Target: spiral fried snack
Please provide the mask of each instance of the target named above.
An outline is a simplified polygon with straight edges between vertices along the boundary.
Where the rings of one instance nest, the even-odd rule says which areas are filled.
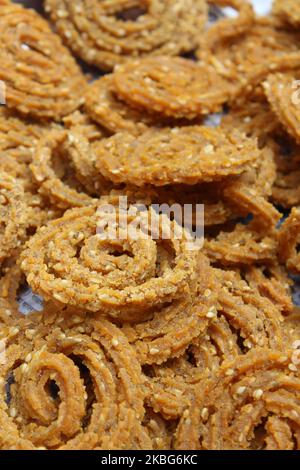
[[[270,299],[264,292],[260,292],[257,285],[244,281],[239,274],[232,271],[219,271],[215,274],[223,286],[219,291],[217,308],[211,312],[209,325],[205,333],[200,335],[191,342],[188,351],[190,362],[194,367],[193,377],[195,378],[201,374],[197,381],[202,380],[205,374],[213,375],[224,361],[246,353],[253,348],[257,347],[274,348],[284,351],[291,337],[284,327],[284,318],[281,312],[280,306],[275,304],[274,299]]]
[[[223,194],[224,200],[235,209],[236,213],[244,217],[251,215],[251,221],[246,220],[242,223],[225,224],[218,233],[214,233],[212,237],[208,236],[205,245],[206,252],[211,260],[218,262],[223,266],[233,266],[250,265],[254,263],[260,263],[270,262],[276,258],[277,242],[276,226],[281,218],[280,212],[268,201],[276,175],[272,149],[265,147],[261,153],[261,159],[257,168],[250,167],[241,177],[224,185]]]
[[[221,130],[202,126],[191,126],[180,128],[152,129],[137,137],[125,132],[116,134],[107,140],[100,143],[97,149],[97,165],[102,174],[115,183],[128,183],[133,182],[138,186],[152,185],[157,186],[180,183],[192,185],[201,182],[206,182],[219,180],[229,175],[236,175],[244,172],[250,162],[254,167],[260,154],[255,140],[248,139],[242,134],[233,131],[230,135]]]
[[[237,90],[232,96],[232,102],[236,105],[241,102],[245,104],[245,99],[257,94],[260,99],[263,95],[262,89],[256,90],[271,72],[277,72],[291,70],[299,68],[299,61],[300,57],[296,45],[299,39],[298,33],[291,32],[276,28],[274,22],[270,19],[263,18],[262,20],[257,20],[256,23],[247,33],[238,35],[227,40],[216,43],[210,48],[200,48],[198,55],[204,64],[213,66],[220,76],[227,80],[235,81]]]
[[[219,316],[226,320],[229,327],[228,331],[235,331],[237,335],[232,335],[233,337],[239,335],[240,341],[235,340],[235,348],[239,353],[247,351],[252,348],[257,346],[280,350],[284,349],[286,345],[286,334],[282,326],[284,319],[282,315],[281,310],[258,285],[250,282],[250,276],[245,273],[246,280],[242,280],[242,275],[229,271],[219,271],[215,274],[225,285],[219,295]],[[222,360],[231,355],[226,350],[229,345],[224,348],[220,343],[219,350],[224,352]],[[212,327],[214,322],[218,330],[218,319],[213,319]],[[218,340],[214,339],[213,344],[218,344]]]
[[[269,101],[273,109],[279,120],[287,131],[292,135],[299,144],[300,142],[300,136],[299,127],[300,121],[299,102],[299,98],[297,90],[298,86],[298,81],[292,75],[286,74],[273,74],[275,75],[270,75],[264,84],[264,88]]]
[[[223,185],[221,181],[218,185],[216,182],[200,184],[192,186],[186,185],[174,185],[165,187],[151,188],[151,193],[150,197],[153,204],[167,204],[171,206],[174,204],[180,204],[182,208],[189,207],[193,210],[189,216],[184,210],[184,218],[190,222],[195,227],[199,222],[198,215],[204,214],[204,227],[210,227],[223,224],[238,217],[233,208],[228,205],[224,200],[223,195]],[[141,192],[145,193],[145,188],[141,188]],[[203,205],[203,213],[201,210],[201,205]]]
[[[153,450],[169,450],[172,446],[172,441],[174,433],[176,429],[176,421],[171,422],[166,420],[159,414],[154,412],[150,408],[146,410],[146,414],[143,422],[144,426],[147,430],[152,442],[152,446]]]
[[[47,200],[38,194],[38,185],[34,180],[32,173],[29,167],[39,141],[47,132],[60,128],[58,124],[52,123],[37,122],[32,120],[22,118],[6,108],[0,108],[0,150],[1,154],[0,163],[0,171],[4,171],[17,180],[18,185],[22,185],[24,192],[24,200],[30,213],[28,217],[29,224],[29,228],[41,225],[47,221],[59,216],[56,208],[50,205]]]
[[[34,178],[39,186],[39,192],[57,206],[65,209],[71,207],[92,205],[93,200],[84,190],[71,166],[72,161],[69,150],[69,141],[74,146],[77,142],[75,138],[68,139],[68,133],[61,130],[55,130],[48,133],[39,141],[30,166]],[[87,146],[83,137],[78,144],[77,148],[81,149],[80,145],[82,141],[85,146],[85,151]],[[69,155],[69,165],[67,165],[67,159]]]
[[[6,155],[0,163],[0,173],[3,171],[15,180],[16,184],[21,188],[22,196],[22,204],[27,215],[27,220],[26,227],[28,234],[24,230],[24,235],[26,235],[26,239],[37,227],[44,225],[47,221],[52,220],[62,215],[61,211],[56,207],[49,204],[49,200],[47,200],[37,193],[38,189],[38,186],[33,179],[29,166],[25,163],[18,163],[13,156]],[[21,237],[23,241],[25,237]]]
[[[6,108],[0,108],[0,151],[1,155],[0,162],[0,171],[4,171],[17,180],[18,184],[23,186],[25,199],[28,209],[32,208],[29,218],[30,224],[34,219],[38,220],[42,211],[46,217],[46,211],[51,215],[52,207],[45,208],[40,197],[37,193],[38,187],[33,178],[29,166],[31,162],[38,142],[47,131],[47,126],[42,123],[37,123],[27,119],[25,121]],[[49,128],[57,126],[50,123]]]
[[[22,268],[26,274],[28,283],[37,292],[49,299],[53,298],[60,303],[73,305],[94,312],[101,311],[117,318],[124,314],[129,319],[137,315],[141,318],[143,312],[161,306],[186,292],[196,274],[198,251],[190,248],[191,239],[188,233],[164,215],[157,215],[145,207],[139,212],[138,208],[129,208],[133,215],[129,215],[129,229],[123,232],[122,213],[111,204],[107,207],[111,200],[106,198],[100,205],[68,211],[62,218],[52,222],[40,230],[30,240],[22,256]],[[117,216],[112,219],[107,218],[107,209],[116,209]]]
[[[62,44],[58,36],[53,33],[45,20],[40,17],[37,13],[10,2],[1,1],[0,30],[0,79],[6,83],[6,96],[7,106],[24,114],[36,117],[59,120],[63,116],[78,108],[82,101],[82,93],[85,87],[85,80],[73,58]]]
[[[28,164],[16,161],[14,157],[10,155],[5,155],[4,159],[0,161],[0,173],[3,171],[16,181],[17,185],[21,187],[22,197],[22,202],[28,215],[28,222],[27,226],[30,235],[32,229],[35,227],[39,227],[48,221],[60,216],[61,212],[56,207],[52,206],[46,198],[37,193],[38,187],[33,178]]]
[[[99,172],[95,165],[96,158],[94,149],[99,141],[108,136],[107,132],[101,127],[91,120],[86,114],[77,111],[64,119],[64,126],[68,129],[68,133],[65,145],[69,158],[77,179],[81,184],[87,193],[91,196],[100,195],[109,192],[111,185]]]
[[[14,255],[24,240],[28,223],[28,214],[26,205],[24,199],[24,192],[22,187],[15,178],[6,173],[1,171],[0,174],[0,219],[1,223],[0,234],[0,265],[7,258]]]
[[[224,197],[233,205],[237,207],[242,215],[246,216],[251,213],[254,218],[253,226],[255,224],[257,228],[264,229],[267,231],[275,227],[283,215],[264,197],[259,194],[259,191],[248,186],[242,182],[236,182],[228,185],[228,186],[224,191]]]
[[[248,190],[253,192],[254,199],[256,197],[263,197],[267,202],[272,194],[272,189],[276,179],[277,174],[276,161],[274,153],[272,148],[267,145],[262,148],[260,157],[257,167],[250,166],[247,170],[239,179],[240,187],[244,188],[248,187]],[[273,224],[279,213],[275,214],[273,206],[273,208],[269,206],[269,212],[273,212]],[[244,207],[248,204],[243,202],[243,204],[240,204],[240,208]],[[258,216],[257,210],[255,213]]]
[[[227,129],[235,128],[245,133],[247,137],[254,137],[258,139],[258,143],[260,148],[264,147],[270,135],[271,134],[278,130],[279,124],[278,120],[271,109],[267,101],[249,101],[246,106],[234,107],[230,109],[228,113],[223,116],[221,122],[221,127]]]
[[[200,47],[211,48],[219,41],[224,41],[243,33],[248,32],[255,22],[255,16],[253,7],[247,0],[243,1],[237,0],[208,0],[208,4],[222,8],[225,7],[229,7],[237,11],[239,17],[235,18],[224,18],[220,19],[205,32],[200,39]]]
[[[139,360],[141,364],[160,364],[174,357],[178,357],[183,354],[192,340],[201,334],[206,330],[211,311],[215,308],[216,298],[216,284],[214,280],[213,272],[209,265],[207,258],[201,254],[197,270],[198,274],[197,285],[194,292],[190,295],[175,301],[169,306],[155,312],[152,318],[148,321],[131,326],[128,325],[123,327],[124,332],[135,349]]]
[[[261,150],[260,158],[256,167],[250,166],[236,181],[230,182],[225,187],[223,191],[223,197],[228,205],[235,209],[238,214],[244,216],[251,214],[256,218],[256,224],[261,228],[264,226],[268,230],[277,223],[281,215],[269,201],[270,196],[272,196],[274,184],[277,178],[276,154],[272,144],[274,144],[272,138],[278,130],[279,124],[269,107],[267,103],[252,102],[249,106],[232,110],[222,119],[221,126],[227,131],[233,127],[245,133],[247,137],[256,137],[258,140],[258,146]]]
[[[253,222],[247,225],[237,224],[232,231],[222,231],[214,238],[208,238],[205,242],[205,252],[212,261],[219,263],[223,266],[233,266],[250,265],[254,263],[258,263],[263,264],[267,262],[271,262],[276,258],[277,248],[277,241],[276,232],[266,233],[261,228],[259,231]]]
[[[299,292],[300,150],[297,79],[300,68],[299,33],[292,1],[290,11],[276,0],[272,16],[256,17],[248,0],[44,0],[53,29],[39,15],[8,0],[0,0],[0,80],[5,80],[8,105],[0,110],[0,450],[43,450],[300,449],[300,323]],[[79,58],[113,73],[97,78],[92,68],[76,63],[56,32]],[[235,19],[218,15],[223,6],[236,10]],[[216,12],[216,22],[205,26],[208,5],[211,19]]]
[[[36,142],[38,141],[46,130],[46,126],[42,124],[38,124],[34,122],[26,120],[26,121],[15,115],[5,107],[0,107],[0,142],[1,160],[0,164],[2,165],[5,161],[9,157],[15,160],[15,163],[30,163]]]
[[[143,133],[149,127],[153,126],[161,120],[158,116],[147,114],[132,108],[117,97],[114,88],[113,75],[108,75],[97,80],[90,85],[85,97],[85,108],[90,117],[109,131],[113,133],[122,131],[126,131],[137,135]]]
[[[133,62],[117,67],[113,76],[115,89],[119,96],[130,105],[150,112],[154,112],[166,117],[193,119],[198,116],[220,111],[223,104],[227,102],[234,90],[234,85],[221,76],[211,65],[192,62],[182,58],[165,57],[148,58]]]
[[[175,359],[171,359],[160,365],[156,365],[148,366],[145,379],[146,399],[146,405],[157,414],[172,423],[177,421],[182,415],[185,409],[190,405],[190,401],[193,395],[193,387],[203,379],[203,375],[202,371],[198,371],[196,367],[189,361],[190,348],[187,353]]]
[[[286,0],[288,1],[280,0],[273,0],[273,5],[272,12],[278,19],[284,23],[288,23],[292,26],[299,27],[300,23],[300,8],[298,0]]]
[[[141,424],[144,414],[143,400],[144,396],[141,370],[134,353],[121,331],[105,319],[99,321],[86,319],[80,326],[68,327],[62,322],[50,331],[44,324],[33,317],[28,319],[24,328],[2,328],[6,343],[6,362],[0,366],[1,388],[0,421],[1,425],[0,440],[0,448],[27,450],[44,448],[49,449],[135,449],[152,447],[150,437]],[[9,396],[7,392],[6,380],[9,380]]]
[[[300,395],[300,387],[299,370],[293,362],[293,353],[290,349],[283,353],[262,349],[256,349],[246,355],[224,363],[214,377],[196,389],[190,408],[184,413],[178,428],[175,447],[179,449],[199,449],[222,450],[229,449],[242,450],[251,449],[288,450],[299,449],[300,413],[299,405]],[[264,433],[257,432],[262,425]]]
[[[251,281],[244,281],[239,274],[232,271],[219,271],[214,271],[214,275],[222,286],[218,290],[218,304],[210,310],[207,316],[209,323],[205,332],[200,334],[191,341],[185,353],[177,359],[172,359],[159,366],[154,365],[146,371],[147,375],[146,386],[147,394],[146,401],[148,405],[168,419],[179,418],[191,403],[194,388],[200,387],[206,377],[216,374],[221,364],[228,359],[243,355],[255,347],[275,348],[279,350],[284,350],[294,336],[285,325],[281,310],[290,313],[292,309],[291,302],[287,305],[283,305],[288,296],[287,291],[283,292],[283,286],[276,296],[270,288],[271,280],[268,280],[267,289],[265,284],[252,273],[247,272],[246,277],[251,277]]]
[[[291,287],[293,283],[289,276],[287,271],[283,267],[278,264],[272,264],[272,263],[265,266],[251,266],[247,268],[243,274],[248,283],[251,288],[255,287],[259,292],[260,295],[268,298],[280,311],[284,315],[289,315],[293,310],[293,304],[291,294]]]
[[[279,235],[278,250],[278,254],[280,261],[286,264],[288,270],[295,273],[300,273],[300,256],[298,251],[298,247],[300,238],[300,212],[299,208],[294,207],[289,216],[282,225],[280,229]]]
[[[98,2],[91,0],[45,0],[45,8],[56,27],[58,32],[75,54],[88,63],[94,65],[104,70],[112,70],[116,64],[120,64],[137,57],[152,55],[169,55],[173,56],[190,51],[197,47],[199,35],[204,28],[207,18],[207,3],[203,0],[167,0],[163,2],[156,0],[115,0],[108,2]]]

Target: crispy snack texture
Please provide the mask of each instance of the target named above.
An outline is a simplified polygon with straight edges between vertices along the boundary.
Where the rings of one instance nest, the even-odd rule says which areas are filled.
[[[0,79],[6,83],[6,103],[9,108],[36,118],[60,120],[62,116],[69,114],[80,106],[82,99],[82,91],[86,85],[84,77],[71,54],[63,45],[59,37],[52,32],[49,24],[36,13],[12,2],[1,2],[0,31],[1,40],[0,45]]]
[[[86,62],[103,70],[110,71],[117,65],[139,57],[161,55],[174,56],[191,51],[197,47],[199,35],[204,29],[207,18],[208,8],[205,0],[167,0],[162,2],[158,0],[115,0],[107,2],[100,2],[92,0],[45,0],[45,6],[46,10],[61,36],[75,54]]]
[[[299,1],[275,0],[272,13],[258,18],[247,0],[44,0],[39,13],[9,0],[0,0],[0,102],[0,148],[0,450],[151,450],[155,451],[210,450],[300,450],[300,322],[299,291],[300,259],[300,110],[299,80],[300,62]],[[235,17],[218,14],[227,6],[235,11]]]

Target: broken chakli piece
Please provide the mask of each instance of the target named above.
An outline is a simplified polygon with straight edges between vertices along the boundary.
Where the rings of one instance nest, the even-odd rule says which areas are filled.
[[[0,78],[6,82],[7,104],[0,112],[0,450],[76,450],[267,449],[294,450],[300,448],[299,389],[300,314],[296,306],[300,232],[299,145],[297,90],[292,87],[299,68],[297,7],[294,2],[275,1],[272,16],[257,18],[250,3],[237,0],[141,1],[45,0],[49,23],[37,13],[6,0],[0,0]],[[208,7],[230,7],[237,12],[234,18],[221,17],[208,27]],[[77,64],[72,54],[110,74],[91,76]],[[205,234],[196,233],[204,224]]]

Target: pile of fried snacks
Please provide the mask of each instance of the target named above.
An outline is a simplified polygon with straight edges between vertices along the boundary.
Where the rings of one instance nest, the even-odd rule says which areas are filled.
[[[7,450],[229,450],[300,450],[300,310],[293,302],[294,280],[300,272],[300,1],[274,0],[272,14],[259,18],[246,0],[44,0],[44,16],[8,0],[0,0],[0,75],[3,104],[0,108],[0,449]],[[43,299],[43,310],[24,315],[19,310],[20,295],[28,288]],[[235,9],[235,17],[221,17],[211,25],[208,20],[211,7]],[[201,236],[193,236],[200,219]],[[217,113],[219,120],[210,125],[211,115]]]

